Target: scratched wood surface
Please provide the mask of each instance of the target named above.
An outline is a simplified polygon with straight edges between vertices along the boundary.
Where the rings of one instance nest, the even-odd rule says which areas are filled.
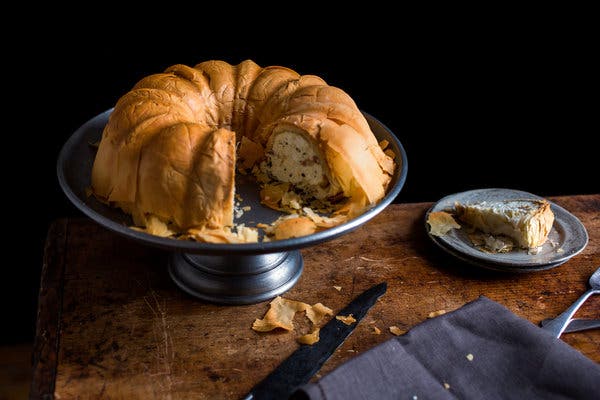
[[[31,398],[81,399],[87,398],[138,399],[168,398],[177,399],[238,399],[298,347],[294,332],[258,333],[251,330],[252,321],[266,312],[268,302],[245,306],[220,306],[201,302],[179,291],[170,280],[166,270],[167,254],[112,234],[87,219],[58,220],[49,230],[40,295]],[[600,195],[553,197],[555,202],[574,213],[586,226],[591,240],[583,252],[558,268],[529,274],[503,274],[477,269],[447,255],[432,244],[424,232],[423,216],[430,203],[392,205],[376,218],[357,230],[331,242],[303,250],[305,269],[300,282],[283,296],[309,303],[321,302],[337,311],[363,290],[384,280],[389,284],[388,292],[373,308],[342,347],[332,356],[319,373],[324,374],[358,354],[392,337],[387,328],[394,325],[406,330],[427,318],[430,312],[442,309],[452,311],[482,294],[502,304],[518,315],[536,324],[542,319],[555,316],[571,304],[586,288],[588,278],[600,263]],[[600,330],[563,335],[562,339],[595,361],[600,361]],[[597,296],[587,302],[576,316],[599,318],[600,300]],[[382,330],[381,335],[374,334],[373,325]]]

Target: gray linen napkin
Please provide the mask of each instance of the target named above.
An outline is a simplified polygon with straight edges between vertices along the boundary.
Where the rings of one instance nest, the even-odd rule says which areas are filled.
[[[315,383],[303,386],[292,398],[316,400],[391,399],[424,400],[429,399],[600,399],[600,366],[584,356],[575,349],[529,322],[515,315],[503,306],[483,296],[455,311],[423,322],[404,335],[385,342],[345,363]]]

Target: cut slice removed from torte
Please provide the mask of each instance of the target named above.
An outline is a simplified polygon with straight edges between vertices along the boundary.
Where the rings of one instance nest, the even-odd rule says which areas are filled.
[[[487,201],[465,204],[455,203],[455,209],[456,215],[460,221],[467,225],[492,235],[504,235],[513,239],[518,246],[528,249],[537,248],[546,242],[554,221],[554,215],[548,201],[541,199],[516,199],[518,200]]]

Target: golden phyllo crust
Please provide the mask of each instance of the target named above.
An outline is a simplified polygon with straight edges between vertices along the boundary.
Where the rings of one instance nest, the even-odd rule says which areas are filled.
[[[517,200],[491,201],[469,204],[455,203],[456,214],[459,220],[483,232],[494,235],[504,235],[514,240],[519,247],[530,249],[537,248],[545,243],[552,228],[554,220],[554,216],[549,202],[542,199],[515,199]]]
[[[160,221],[169,229],[160,231],[190,236],[190,232],[205,232],[191,237],[201,241],[217,229],[228,233],[233,226],[236,150],[240,148],[238,169],[266,177],[272,181],[287,183],[302,196],[325,202],[335,199],[337,213],[351,218],[383,198],[395,167],[393,159],[382,150],[362,114],[350,96],[340,89],[328,85],[319,77],[299,74],[288,68],[276,66],[262,68],[248,59],[235,67],[223,61],[207,61],[193,67],[174,65],[162,73],[145,77],[118,101],[104,130],[92,171],[92,190],[96,197],[131,214],[137,227],[147,227],[151,219]],[[232,236],[232,242],[244,240]]]

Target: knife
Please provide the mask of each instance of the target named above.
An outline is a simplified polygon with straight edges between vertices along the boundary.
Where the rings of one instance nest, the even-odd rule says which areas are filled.
[[[347,325],[333,317],[319,332],[320,340],[312,345],[302,345],[263,380],[258,383],[242,400],[253,400],[286,399],[299,387],[309,381],[325,362],[345,340],[375,303],[387,290],[387,283],[383,282],[367,290],[358,296],[342,310],[337,314],[345,316],[351,314],[356,320],[355,324]]]
[[[591,329],[596,329],[600,328],[600,319],[572,319],[567,326],[563,332],[564,333],[568,333],[581,331]],[[554,319],[546,319],[540,322],[540,324],[543,329],[547,324]]]

